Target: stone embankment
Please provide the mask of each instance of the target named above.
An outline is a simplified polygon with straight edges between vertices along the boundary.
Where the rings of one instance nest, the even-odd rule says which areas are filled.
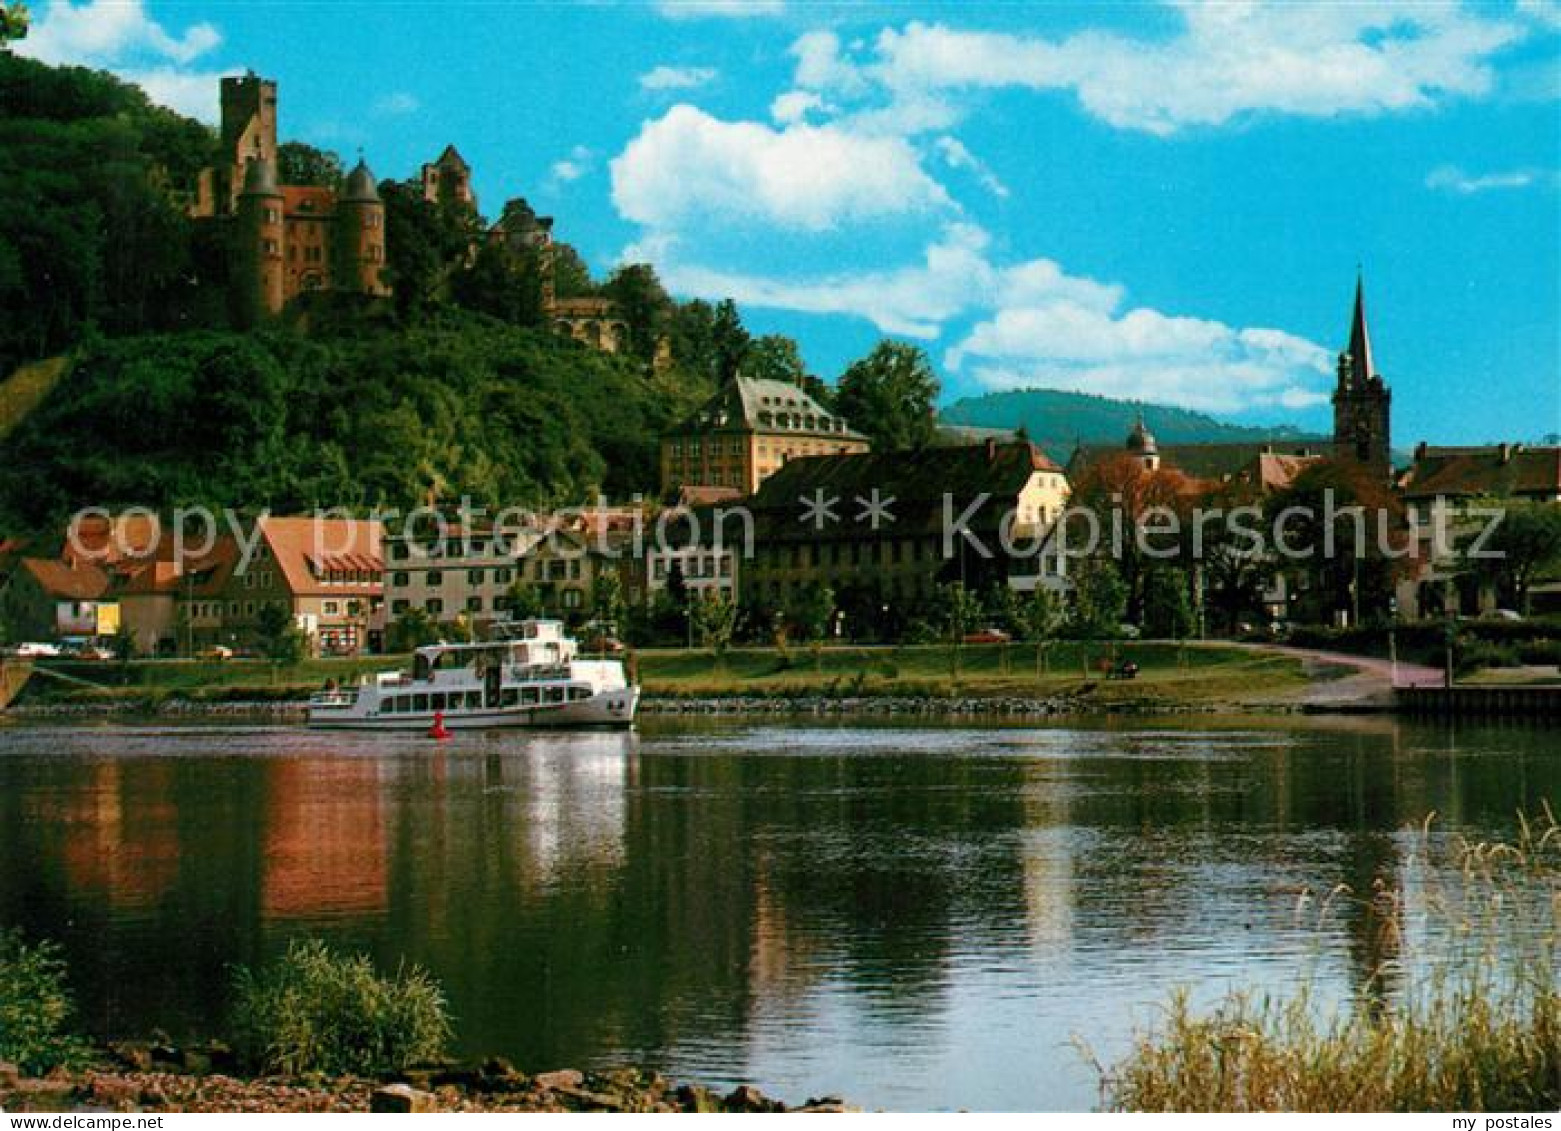
[[[821,717],[999,717],[1034,718],[1088,715],[1155,715],[1230,712],[1246,709],[1242,704],[1182,701],[1156,698],[1097,700],[1077,697],[833,695],[772,696],[645,697],[640,704],[641,715],[671,717],[760,716]],[[41,702],[16,705],[9,714],[17,718],[66,720],[77,718],[124,717],[182,719],[241,719],[293,724],[306,720],[306,704],[296,701],[234,701],[117,699],[65,702]],[[1282,706],[1266,705],[1265,710],[1286,709]]]
[[[851,1111],[839,1097],[822,1097],[793,1107],[744,1084],[726,1093],[695,1085],[676,1085],[655,1072],[630,1068],[597,1073],[565,1069],[528,1076],[500,1058],[490,1059],[477,1066],[453,1066],[409,1072],[385,1081],[345,1078],[324,1081],[242,1077],[232,1073],[231,1054],[219,1046],[201,1050],[184,1050],[131,1042],[100,1054],[94,1066],[75,1071],[57,1070],[45,1078],[26,1079],[11,1065],[0,1064],[0,1108],[8,1111],[141,1112],[687,1112],[727,1113],[840,1112]]]

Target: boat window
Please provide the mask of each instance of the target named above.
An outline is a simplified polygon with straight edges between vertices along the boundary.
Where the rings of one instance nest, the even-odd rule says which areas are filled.
[[[419,712],[426,712],[428,709],[428,702],[429,698],[427,694],[418,694],[413,697],[414,711]]]
[[[522,690],[522,698],[521,700],[523,704],[531,705],[538,702],[538,689],[534,687],[527,687]]]
[[[556,686],[544,688],[545,702],[552,703],[563,703],[565,688]]]
[[[430,698],[431,709],[435,711],[441,711],[446,709],[446,697],[445,693],[433,693]]]
[[[466,695],[466,707],[470,710],[480,710],[482,706],[482,692],[470,691]]]
[[[592,693],[589,687],[573,686],[569,690],[570,698],[573,700],[591,699]]]
[[[428,656],[423,653],[417,653],[414,659],[414,667],[413,678],[421,681],[429,679],[431,664]]]
[[[507,708],[516,706],[519,701],[519,693],[518,689],[512,688],[508,688],[503,691],[502,700],[502,705]]]

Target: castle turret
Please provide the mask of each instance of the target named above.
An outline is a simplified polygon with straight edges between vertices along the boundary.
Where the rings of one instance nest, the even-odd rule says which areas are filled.
[[[233,234],[235,243],[234,256],[235,279],[240,321],[253,324],[281,311],[285,297],[283,264],[285,231],[283,194],[278,186],[274,162],[258,159],[248,162],[238,200]]]
[[[232,214],[242,193],[248,164],[253,161],[275,162],[277,158],[277,82],[249,73],[242,76],[223,77],[220,82],[221,124],[220,133],[223,164],[217,170],[220,184],[216,185],[215,214]]]
[[[1390,423],[1391,392],[1375,368],[1364,306],[1363,282],[1358,276],[1348,347],[1338,356],[1336,389],[1332,399],[1334,410],[1334,447],[1337,455],[1353,459],[1369,467],[1385,479],[1391,474]]]
[[[385,252],[384,206],[373,175],[362,158],[348,176],[337,205],[337,246],[336,285],[339,289],[374,295],[386,295],[391,292],[383,279]]]

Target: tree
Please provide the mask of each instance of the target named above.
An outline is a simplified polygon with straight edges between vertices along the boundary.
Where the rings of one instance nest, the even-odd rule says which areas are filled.
[[[712,358],[715,381],[722,382],[729,380],[740,373],[751,342],[751,336],[743,325],[739,311],[734,301],[728,298],[721,301],[714,310],[710,331]]]
[[[883,340],[864,358],[852,364],[841,377],[835,399],[836,407],[852,427],[870,437],[875,448],[886,452],[926,447],[935,436],[934,405],[941,389],[927,356],[920,348],[906,343]]]
[[[1181,640],[1192,634],[1195,624],[1195,618],[1189,594],[1189,580],[1186,572],[1176,566],[1161,564],[1149,570],[1145,579],[1143,627],[1146,634],[1154,638]]]
[[[811,642],[821,640],[827,633],[830,621],[835,609],[835,594],[830,586],[819,583],[810,583],[792,601],[786,610],[786,620],[792,631],[802,640]]]
[[[386,276],[393,289],[395,307],[404,317],[423,314],[449,300],[452,276],[464,268],[482,228],[471,210],[425,200],[420,183],[384,181],[379,186],[385,210],[386,238]]]
[[[1472,571],[1495,582],[1503,598],[1510,598],[1517,611],[1526,614],[1530,611],[1530,591],[1534,581],[1554,571],[1561,571],[1561,508],[1552,503],[1513,503],[1504,507],[1493,531],[1480,548],[1482,557],[1469,560]]]
[[[981,608],[978,598],[959,581],[938,586],[937,595],[943,621],[951,643],[951,675],[957,679],[960,671],[961,652],[964,638],[971,630]]]
[[[741,362],[743,375],[751,378],[777,381],[802,387],[807,377],[806,369],[796,340],[784,335],[772,334],[758,337],[751,342]]]
[[[550,262],[554,292],[557,298],[587,297],[595,294],[597,289],[584,260],[573,246],[563,242],[554,242],[549,250],[548,257]]]
[[[6,43],[24,38],[29,28],[29,14],[26,4],[18,0],[12,0],[8,3],[0,0],[0,48],[4,47]]]
[[[1094,557],[1078,559],[1072,572],[1073,596],[1070,618],[1073,633],[1082,638],[1112,638],[1119,635],[1126,610],[1127,590],[1115,565],[1108,559]]]
[[[614,302],[629,331],[629,352],[643,361],[650,361],[655,355],[657,344],[667,330],[667,324],[673,304],[650,264],[627,264],[616,269],[602,288],[602,294]]]
[[[261,650],[268,659],[280,665],[291,666],[301,661],[307,653],[308,647],[307,637],[298,626],[284,604],[277,602],[269,602],[262,605],[256,615],[256,633]]]
[[[737,625],[737,605],[730,597],[718,592],[707,592],[694,598],[690,604],[690,615],[693,620],[694,633],[704,647],[715,652],[718,657],[722,657],[730,644]]]
[[[530,619],[540,617],[543,611],[543,602],[535,587],[522,578],[517,578],[509,587],[505,595],[505,606],[513,620]]]
[[[277,146],[277,175],[280,184],[332,188],[339,186],[343,176],[341,157],[333,152],[319,149],[302,142],[288,141]]]
[[[436,643],[440,640],[439,626],[425,610],[419,607],[410,607],[402,613],[388,626],[386,634],[386,649],[395,653],[412,651],[417,648]]]
[[[616,572],[602,568],[594,574],[591,587],[591,600],[594,614],[598,620],[604,622],[613,631],[617,631],[623,619],[625,604],[623,597],[621,580]]]
[[[1064,623],[1064,609],[1056,593],[1045,585],[1037,584],[1029,602],[1024,606],[1024,626],[1026,636],[1036,644],[1036,672],[1038,679],[1047,665],[1047,655],[1051,644]]]

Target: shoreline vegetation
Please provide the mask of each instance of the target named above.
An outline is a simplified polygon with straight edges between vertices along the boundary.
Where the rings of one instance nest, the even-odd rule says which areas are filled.
[[[628,663],[644,687],[643,714],[717,714],[1058,715],[1295,709],[1296,696],[1315,681],[1347,674],[1345,668],[1308,672],[1296,657],[1241,648],[1174,643],[1061,641],[1039,648],[1032,644],[950,646],[751,648],[726,650],[649,649],[632,653]],[[285,667],[258,660],[71,663],[36,667],[32,683],[10,711],[21,718],[108,713],[168,715],[253,714],[282,719],[301,714],[304,699],[330,679],[349,684],[365,674],[408,666],[406,655],[308,660]],[[1109,668],[1128,660],[1139,668],[1132,680],[1109,679]]]
[[[1475,843],[1435,834],[1431,818],[1422,825],[1402,889],[1383,887],[1364,893],[1340,887],[1320,901],[1319,924],[1351,903],[1370,918],[1384,956],[1366,991],[1334,1007],[1321,1003],[1310,975],[1290,995],[1266,996],[1238,986],[1206,1010],[1191,1007],[1185,988],[1172,991],[1158,1025],[1137,1033],[1128,1055],[1108,1067],[1083,1048],[1099,1074],[1102,1106],[1111,1110],[1206,1112],[1554,1112],[1561,1107],[1561,982],[1557,946],[1561,938],[1561,828],[1548,804],[1533,820],[1518,814],[1516,835],[1507,843]],[[1549,1120],[1521,1118],[1508,1127],[1549,1127]],[[1413,907],[1406,905],[1405,891],[1419,883]]]
[[[403,963],[393,975],[381,974],[366,955],[338,952],[319,940],[295,939],[280,956],[258,970],[238,966],[233,973],[228,1028],[232,1040],[175,1045],[165,1034],[93,1047],[77,1031],[66,965],[52,942],[27,943],[16,931],[0,933],[0,1110],[22,1111],[353,1112],[513,1111],[518,1112],[830,1112],[851,1110],[836,1096],[792,1106],[742,1084],[725,1094],[696,1084],[675,1085],[656,1071],[633,1067],[590,1072],[563,1069],[527,1075],[501,1057],[463,1064],[445,1055],[455,1029],[442,988],[424,969]]]

